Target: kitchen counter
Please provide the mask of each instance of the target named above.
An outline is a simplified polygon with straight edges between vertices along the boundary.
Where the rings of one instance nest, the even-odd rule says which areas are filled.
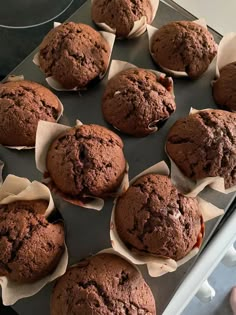
[[[173,0],[178,4],[197,17],[204,17],[206,20],[208,25],[216,31],[223,35],[230,32],[236,32],[236,21],[235,17],[236,7],[236,0],[229,0],[225,1],[219,0],[210,1],[202,0]]]

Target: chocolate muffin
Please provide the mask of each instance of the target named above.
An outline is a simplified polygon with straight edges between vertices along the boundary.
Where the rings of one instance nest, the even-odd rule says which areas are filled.
[[[0,85],[0,144],[8,146],[34,146],[38,121],[43,120],[53,122],[57,120],[61,109],[59,99],[49,90],[43,86],[34,82],[26,81],[18,81],[14,82],[8,82]]]
[[[101,126],[95,125],[82,125],[69,129],[61,134],[52,142],[47,155],[46,165],[50,176],[58,189],[62,192],[71,196],[91,196],[104,197],[113,193],[120,185],[126,169],[126,163],[123,152],[123,145],[122,141],[116,134]]]
[[[191,114],[187,117],[178,120],[172,127],[169,132],[166,145],[166,149],[168,154],[185,176],[195,181],[208,177],[212,177],[219,176],[224,178],[225,188],[227,188],[236,185],[236,113],[232,113],[220,110],[215,110],[206,110],[193,114]]]
[[[193,198],[189,198],[179,193],[167,176],[152,174],[148,174],[138,178],[118,200],[116,204],[115,213],[115,220],[116,228],[120,238],[130,250],[142,255],[150,254],[156,256],[162,256],[174,259],[177,261],[186,256],[193,248],[196,245],[201,232],[201,215],[197,200]]]
[[[0,276],[5,276],[9,279],[21,283],[27,283],[36,281],[48,275],[55,269],[64,251],[64,229],[62,223],[51,223],[45,218],[43,214],[49,203],[44,200],[35,200],[31,201],[18,201],[8,204],[0,205]]]
[[[172,22],[159,28],[153,36],[151,42],[151,53],[154,60],[159,66],[165,68],[176,71],[186,72],[191,79],[195,79],[202,75],[207,69],[217,52],[217,46],[211,33],[204,27],[194,22],[188,21],[180,21],[178,22]]]
[[[223,67],[220,71],[220,77],[214,82],[213,87],[213,96],[215,101],[222,109],[226,109],[231,111],[236,112],[236,62],[233,62]]]
[[[141,19],[142,16],[146,16],[147,24],[151,24],[153,15],[152,6],[150,0],[114,0],[106,1],[108,0],[94,0],[92,6],[92,18],[95,23],[104,23],[116,30],[117,37],[126,38],[134,26],[134,22]]]
[[[57,282],[51,298],[51,315],[107,315],[133,314],[156,315],[155,305],[155,301],[150,288],[146,283],[137,269],[125,260],[118,256],[113,254],[102,253],[82,261],[75,266],[70,268]]]
[[[105,72],[108,66],[109,61],[110,49],[109,45],[100,33],[87,25],[79,23],[67,22],[51,30],[46,36],[40,45],[39,58],[40,67],[45,73],[47,77],[52,76],[64,87],[68,89],[78,88],[79,89],[83,89],[94,80],[101,77]]]
[[[102,107],[103,113],[105,120],[124,133],[138,137],[146,136],[156,130],[155,127],[159,126],[175,111],[176,107],[173,95],[168,90],[172,82],[170,78],[165,78],[161,80],[158,80],[156,75],[150,71],[138,68],[136,69],[129,69],[119,73],[109,81],[106,88],[103,96]]]

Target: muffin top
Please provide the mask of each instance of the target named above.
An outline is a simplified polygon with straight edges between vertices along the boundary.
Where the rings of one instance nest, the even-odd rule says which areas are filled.
[[[159,28],[153,36],[151,42],[151,51],[154,61],[161,67],[176,71],[186,72],[190,78],[194,79],[202,75],[207,69],[217,52],[217,46],[211,33],[204,27],[194,22],[186,21],[181,21],[177,22],[172,22]]]
[[[0,205],[0,275],[5,276],[9,279],[20,283],[33,282],[42,278],[52,272],[58,263],[64,250],[64,229],[62,223],[49,223],[43,214],[49,203],[44,200],[34,200],[32,201],[18,201],[8,204]]]
[[[98,196],[100,197],[108,195],[115,191],[120,185],[124,175],[126,167],[126,163],[123,152],[123,142],[116,134],[102,126],[94,125],[82,125],[71,128],[59,135],[52,143],[48,151],[46,165],[51,178],[59,190],[66,194],[72,195],[89,196]]]
[[[214,110],[213,109],[199,112],[178,120],[172,127],[169,132],[166,145],[166,151],[185,176],[193,180],[197,180],[209,177],[219,176],[224,178],[225,188],[227,188],[236,185],[236,113],[232,113],[220,110]]]
[[[176,107],[173,95],[167,90],[170,85],[170,78],[163,79],[163,85],[158,81],[160,81],[154,73],[144,69],[137,68],[122,71],[112,78],[108,83],[103,96],[102,105],[103,114],[105,119],[116,128],[125,133],[135,136],[145,136],[153,132],[153,128],[159,125],[165,120],[174,112]]]
[[[34,146],[38,121],[41,120],[55,122],[59,116],[60,106],[58,98],[49,90],[43,86],[37,83],[23,80],[24,81],[8,82],[0,85],[0,144],[10,146]]]
[[[236,112],[236,62],[233,62],[223,67],[220,71],[220,77],[214,82],[213,87],[213,96],[216,103],[223,109],[225,109]]]
[[[85,88],[91,81],[101,77],[105,72],[108,66],[110,52],[110,48],[107,42],[99,32],[87,25],[79,23],[68,22],[60,25],[49,32],[45,37],[40,46],[39,57],[40,66],[47,76],[53,76],[64,87],[70,89],[76,88],[81,89]]]
[[[111,27],[111,28],[116,29],[116,33],[117,37],[127,37],[134,25],[134,22],[138,20],[143,16],[146,16],[147,22],[149,25],[152,21],[152,15],[153,17],[152,6],[150,0],[114,0],[106,1],[108,0],[94,0],[92,6],[92,18],[95,23],[104,23]]]
[[[120,238],[130,250],[143,255],[148,254],[162,256],[178,260],[186,256],[193,248],[196,244],[201,231],[201,215],[197,200],[193,198],[188,198],[178,192],[167,176],[152,174],[148,174],[138,178],[121,197],[117,200],[115,211],[115,220],[116,228]]]
[[[57,282],[52,295],[51,302],[51,315],[70,315],[72,314],[101,315],[140,314],[145,315],[155,315],[155,301],[150,288],[146,283],[137,269],[125,260],[118,256],[113,254],[102,253],[82,261],[75,266],[67,270],[66,274],[61,277]]]

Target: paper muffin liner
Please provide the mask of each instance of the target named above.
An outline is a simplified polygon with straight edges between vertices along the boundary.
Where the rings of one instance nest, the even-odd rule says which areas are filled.
[[[9,77],[8,75],[6,82],[12,82],[21,81],[25,80],[24,75],[10,75]],[[10,149],[15,149],[19,151],[22,150],[30,150],[35,148],[35,146],[4,146]],[[64,109],[63,105],[58,97],[54,94],[57,99],[59,103],[59,111],[58,116],[56,120],[56,121],[60,121],[59,120],[63,114],[64,110]]]
[[[19,177],[12,175],[8,175],[4,182],[0,188],[0,204],[6,204],[17,201],[22,200],[32,200],[43,199],[49,202],[48,206],[44,214],[47,218],[55,209],[53,200],[49,189],[44,185],[36,181],[30,182],[28,179]],[[18,283],[14,281],[10,280],[5,276],[0,277],[0,285],[2,289],[2,299],[4,305],[12,305],[20,299],[31,296],[35,294],[43,288],[47,283],[51,282],[65,273],[67,267],[68,261],[68,253],[67,248],[65,243],[65,250],[57,266],[53,272],[49,275],[39,280],[32,283]]]
[[[159,67],[168,74],[169,74],[176,78],[187,77],[188,77],[188,74],[184,71],[177,71],[169,69],[158,64]],[[148,25],[147,28],[148,37],[149,41],[149,51],[152,57],[153,57],[153,54],[151,48],[152,38],[155,33],[158,29],[150,25]],[[207,30],[207,25],[205,19],[203,18],[199,18],[201,19],[195,20],[193,22],[202,26],[206,28]]]
[[[71,128],[70,126],[66,126],[61,124],[51,123],[52,122],[39,121],[36,137],[36,147],[35,154],[36,166],[39,171],[44,174],[45,182],[51,190],[55,193],[59,195],[65,200],[75,205],[80,206],[86,208],[97,210],[101,210],[104,205],[104,199],[92,196],[76,197],[65,194],[56,188],[56,185],[52,181],[50,177],[46,168],[46,159],[48,150],[53,140],[63,132]],[[126,164],[126,170],[121,184],[118,189],[114,193],[113,197],[121,195],[127,189],[129,181],[128,176],[128,164]],[[77,119],[76,124],[77,126],[83,124]]]
[[[107,42],[110,48],[110,53],[108,61],[108,66],[105,72],[101,74],[100,74],[99,78],[101,79],[104,77],[109,66],[110,61],[114,44],[115,40],[115,35],[111,33],[102,31],[100,32],[99,32]],[[46,77],[46,80],[49,86],[55,90],[58,91],[78,91],[82,89],[76,87],[72,89],[67,89],[62,86],[60,82],[59,82],[52,76],[48,77]],[[33,63],[39,67],[40,69],[39,56],[39,52],[38,52],[34,55],[33,62]],[[62,24],[54,21],[54,28]]]
[[[212,87],[216,81],[216,80],[220,78],[220,70],[225,66],[231,63],[236,61],[236,33],[232,32],[227,34],[221,39],[218,49],[216,59],[216,63],[215,78],[211,83]],[[236,111],[231,109],[231,112],[236,112]]]
[[[221,39],[221,40],[219,44],[218,49],[216,60],[216,75],[215,73],[217,80],[220,76],[220,70],[225,66],[231,63],[236,61],[236,33],[232,32],[227,34]]]
[[[140,36],[146,31],[147,27],[147,21],[146,16],[142,16],[140,19],[134,22],[134,25],[132,29],[128,35],[125,38],[135,38]],[[159,0],[150,0],[150,1],[152,8],[153,15],[150,23],[152,23],[156,15],[158,8],[159,4]],[[98,23],[94,22],[96,25],[108,32],[113,33],[111,34],[116,34],[116,29],[111,28],[110,26],[105,23]],[[95,0],[91,0],[91,7],[93,4],[93,2],[97,1]],[[116,38],[120,39],[124,39],[120,37],[119,37]]]
[[[111,63],[108,74],[108,80],[112,79],[114,76],[121,72],[125,70],[136,68],[139,68],[133,64],[129,63],[125,61],[117,60],[112,60]],[[174,90],[174,85],[173,81],[171,77],[167,77],[166,74],[152,69],[144,69],[151,72],[155,74],[159,83],[163,85],[173,96],[175,99]],[[157,124],[159,120],[153,120],[149,125],[149,130],[151,130],[154,134],[154,132],[158,131],[158,127],[155,125]],[[119,94],[120,92],[118,89],[115,93],[115,94]],[[113,126],[115,129],[119,130],[117,127]]]
[[[114,206],[113,206],[110,224],[110,237],[112,246],[114,250],[118,252],[121,256],[125,257],[134,264],[139,265],[146,265],[148,270],[149,275],[152,277],[158,277],[164,274],[169,272],[173,272],[181,265],[187,262],[192,258],[198,253],[201,246],[204,234],[204,222],[212,219],[224,213],[224,210],[218,208],[212,204],[198,197],[197,198],[202,215],[202,227],[196,244],[192,250],[185,257],[178,261],[167,257],[160,256],[156,256],[149,254],[143,255],[135,253],[128,249],[120,238],[116,229],[115,218],[115,211],[117,199],[114,202]],[[152,173],[169,176],[169,169],[167,165],[163,160],[147,169],[135,177],[130,181],[130,186],[135,181],[141,176],[147,174]]]
[[[3,180],[2,175],[4,166],[4,162],[0,160],[0,188],[3,182]]]
[[[24,79],[24,75],[20,74],[22,75],[9,75],[7,78],[6,82],[14,82],[23,81]]]
[[[236,185],[231,187],[227,189],[225,189],[224,178],[219,176],[215,177],[206,177],[206,178],[195,181],[192,180],[185,176],[171,158],[166,151],[166,153],[171,163],[171,179],[175,186],[183,193],[187,196],[190,197],[196,197],[204,188],[208,186],[212,189],[220,192],[226,194],[228,194],[236,191]],[[209,110],[211,108],[207,108],[202,110],[197,110],[193,108],[191,108],[189,115],[190,113],[190,115],[198,112],[201,111]]]

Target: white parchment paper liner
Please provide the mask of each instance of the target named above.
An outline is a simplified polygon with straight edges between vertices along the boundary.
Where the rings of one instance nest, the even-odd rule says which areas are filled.
[[[220,70],[225,66],[231,63],[236,61],[236,33],[232,32],[227,34],[222,38],[218,47],[216,62],[215,79],[211,82],[212,86],[213,86],[216,81],[216,80],[220,78]],[[232,112],[236,112],[235,110],[231,110]]]
[[[24,81],[24,75],[9,75],[6,82]],[[26,146],[4,146],[10,149],[15,149],[20,151],[21,150],[28,150],[33,149],[36,147]],[[54,94],[57,99],[58,99],[59,107],[59,111],[58,116],[56,120],[56,121],[60,121],[59,120],[63,114],[64,109],[63,105],[58,97]]]
[[[0,188],[3,182],[2,174],[4,166],[4,162],[0,160]]]
[[[219,177],[207,177],[203,179],[195,181],[192,180],[185,176],[170,157],[166,151],[167,156],[170,160],[171,164],[171,179],[172,181],[179,190],[187,196],[190,197],[196,197],[204,188],[208,186],[214,190],[221,192],[221,193],[228,194],[236,191],[236,185],[231,187],[227,189],[225,189],[224,180],[224,178],[217,176]],[[201,111],[209,110],[210,109],[197,110],[193,108],[191,108],[190,113],[190,115],[198,112]]]
[[[71,128],[72,127],[43,121],[39,121],[36,137],[36,148],[35,152],[36,166],[39,171],[44,174],[47,173],[46,164],[46,159],[48,150],[53,140],[63,132]],[[55,187],[51,187],[55,192],[62,196],[63,199],[73,204],[78,205],[82,207],[97,210],[101,210],[104,205],[104,199],[92,196],[85,196],[90,199],[88,201],[78,197],[78,198],[74,197],[64,194],[58,190],[55,190]],[[114,196],[117,196],[127,189],[129,180],[128,177],[128,163],[125,171],[124,177],[120,186],[114,194]],[[76,125],[82,125],[82,123],[77,119]],[[50,187],[50,177],[47,178],[47,183]]]
[[[147,21],[146,16],[142,16],[140,19],[134,22],[134,25],[132,29],[128,35],[124,38],[133,38],[141,36],[146,30],[147,28]],[[156,15],[158,8],[159,4],[159,0],[150,0],[150,1],[152,8],[153,16],[152,14],[152,19],[150,23],[152,23]],[[96,23],[95,21],[95,24],[106,31],[111,33],[116,34],[116,29],[111,28],[110,26],[105,23]],[[91,5],[93,5],[93,2],[97,1],[95,0],[91,0]],[[117,37],[120,39],[123,39],[121,38]]]
[[[14,82],[23,81],[24,79],[24,75],[20,74],[22,75],[17,75],[11,74],[13,75],[9,75],[6,80],[6,82]]]
[[[135,68],[139,68],[133,64],[129,63],[125,61],[117,60],[112,60],[108,74],[108,80],[112,79],[113,77],[122,71]],[[145,69],[155,74],[160,84],[162,84],[173,96],[175,99],[174,90],[174,85],[173,81],[171,77],[167,77],[166,74],[152,69]],[[155,120],[157,121],[152,121],[149,125],[149,129],[153,131],[151,132],[156,132],[159,128],[155,125],[157,124],[159,120]],[[115,93],[119,94],[119,89]],[[115,128],[119,130],[119,129],[114,126],[113,127]]]
[[[82,89],[76,87],[72,89],[67,89],[62,86],[53,76],[49,76],[51,77],[47,77],[46,80],[49,86],[55,90],[58,91],[78,91]],[[103,32],[101,31],[100,33],[108,43],[110,48],[110,53],[109,57],[108,66],[109,68],[109,65],[111,57],[114,44],[115,40],[115,35],[111,33],[107,32]],[[39,67],[40,67],[39,58],[39,52],[38,52],[34,55],[33,62],[33,63]],[[55,22],[54,23],[54,28],[60,25],[61,25],[61,23]],[[101,79],[105,76],[107,69],[106,70],[103,74],[100,75],[100,79]]]
[[[188,75],[186,72],[182,71],[177,71],[169,69],[158,64],[158,65],[162,70],[171,75],[174,77],[178,78],[183,77],[188,77]],[[153,57],[153,54],[151,50],[152,37],[154,34],[158,29],[150,25],[148,25],[147,28],[148,37],[149,41],[149,51],[152,57]],[[206,28],[207,30],[207,25],[205,19],[203,18],[201,18],[197,20],[192,21]]]
[[[151,277],[157,277],[162,275],[168,272],[172,272],[176,270],[179,266],[185,263],[197,254],[201,245],[204,233],[204,224],[202,224],[202,229],[199,235],[198,241],[195,247],[191,250],[189,254],[182,259],[178,261],[165,257],[156,257],[152,255],[139,255],[129,250],[121,240],[117,232],[115,222],[115,215],[116,199],[113,206],[111,219],[110,226],[110,236],[111,242],[113,249],[125,257],[134,264],[141,265],[146,264],[147,266],[148,272]],[[202,219],[204,222],[214,218],[224,213],[224,211],[211,204],[200,198],[197,198],[199,203],[200,209],[202,213]],[[165,162],[162,161],[158,163],[147,169],[138,175],[130,181],[130,186],[138,178],[143,175],[153,173],[169,176],[169,169]]]
[[[219,44],[218,49],[216,60],[216,78],[219,78],[220,76],[220,70],[225,66],[231,63],[236,61],[236,33],[232,32],[227,34],[221,39],[221,40]]]
[[[4,182],[0,188],[0,204],[6,204],[17,201],[22,200],[32,200],[43,199],[49,202],[47,209],[45,211],[45,217],[48,217],[53,211],[55,209],[53,200],[49,189],[44,185],[36,181],[30,182],[28,179],[19,177],[12,175],[8,175]],[[68,253],[67,248],[65,243],[65,250],[55,270],[49,275],[33,283],[26,283],[24,284],[15,282],[10,280],[6,277],[0,277],[0,285],[2,289],[2,299],[4,305],[11,305],[20,299],[31,296],[35,294],[39,291],[48,283],[54,280],[64,274],[66,270],[68,262]]]

